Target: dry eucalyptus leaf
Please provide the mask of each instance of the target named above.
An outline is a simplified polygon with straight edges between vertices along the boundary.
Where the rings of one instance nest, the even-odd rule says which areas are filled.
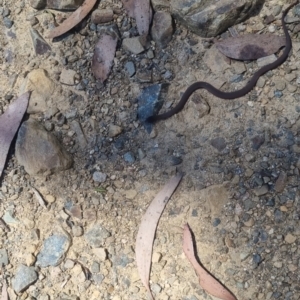
[[[200,285],[206,292],[215,297],[217,297],[223,300],[237,300],[237,298],[225,287],[209,273],[199,264],[195,256],[192,235],[188,224],[185,224],[184,228],[183,239],[183,251],[195,270],[199,278]]]
[[[106,80],[109,74],[112,67],[117,45],[117,38],[115,38],[110,35],[105,35],[101,36],[95,47],[91,68],[93,73],[95,77],[103,82]]]
[[[143,217],[138,231],[135,250],[136,256],[136,261],[138,270],[141,280],[143,284],[146,288],[149,293],[150,299],[154,299],[149,285],[150,269],[151,265],[152,249],[156,228],[161,215],[168,201],[178,185],[181,180],[182,175],[173,176],[169,181],[163,188],[156,196],[147,209]]]
[[[10,145],[19,127],[20,123],[27,108],[30,95],[30,92],[26,92],[17,99],[17,100],[10,104],[6,111],[0,116],[0,146],[1,144],[0,153],[0,177],[1,177],[5,164]]]
[[[281,47],[285,46],[285,37],[272,34],[263,34],[259,35],[255,34],[249,34],[241,36],[229,38],[216,43],[216,46],[219,51],[227,57],[239,60],[253,60],[270,55],[277,52]]]
[[[136,21],[138,31],[140,35],[148,35],[150,25],[152,18],[152,9],[150,4],[150,0],[122,0],[124,6],[129,16],[135,19]]]
[[[67,32],[74,27],[84,19],[92,9],[97,1],[98,0],[87,0],[75,11],[61,24],[57,27],[52,30],[48,36],[48,38],[54,38],[63,34]]]

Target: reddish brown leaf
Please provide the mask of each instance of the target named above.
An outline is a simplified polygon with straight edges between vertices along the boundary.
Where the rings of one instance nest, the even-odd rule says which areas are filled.
[[[91,68],[93,73],[96,78],[101,80],[103,83],[107,78],[109,73],[112,67],[116,49],[117,43],[117,38],[114,38],[110,35],[102,35],[95,47]]]
[[[152,253],[152,249],[156,228],[161,215],[169,199],[175,190],[181,180],[182,175],[177,175],[170,179],[170,180],[156,196],[149,206],[144,215],[141,222],[137,236],[135,249],[136,257],[137,268],[143,284],[146,288],[150,295],[152,299],[154,299],[150,289],[149,282],[150,270]]]
[[[122,0],[124,6],[127,11],[128,15],[136,20],[137,28],[140,35],[148,35],[150,23],[151,23],[152,15],[152,9],[150,4],[150,0]]]
[[[271,34],[262,34],[260,35],[250,34],[241,36],[229,38],[216,43],[217,49],[223,54],[228,57],[239,60],[253,60],[270,55],[277,52],[281,47],[285,46],[285,37]]]
[[[30,95],[30,92],[26,92],[26,93],[20,96],[17,100],[10,104],[5,113],[0,116],[0,146],[1,144],[0,153],[0,177],[1,177],[5,164],[7,155],[12,141],[19,127],[20,123],[27,108]]]
[[[61,24],[57,27],[52,30],[48,36],[48,38],[54,38],[63,34],[67,32],[74,27],[84,19],[92,9],[97,1],[98,0],[85,0],[83,4],[74,12]]]
[[[194,250],[193,241],[190,229],[188,224],[185,224],[184,228],[183,239],[183,250],[186,256],[194,268],[199,278],[200,285],[205,291],[213,296],[217,297],[224,300],[237,300],[237,298],[226,288],[220,283],[200,265],[197,260],[195,256]]]

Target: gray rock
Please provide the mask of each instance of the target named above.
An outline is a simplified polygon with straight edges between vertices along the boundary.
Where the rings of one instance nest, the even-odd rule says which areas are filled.
[[[93,179],[94,181],[102,183],[106,181],[107,175],[104,173],[97,171],[93,173]]]
[[[37,256],[37,264],[41,266],[42,267],[55,266],[59,265],[64,258],[67,251],[68,251],[70,244],[70,242],[67,236],[63,235],[54,235],[47,238],[44,242],[43,247],[41,251]]]
[[[32,175],[42,173],[46,171],[56,172],[70,168],[72,164],[72,159],[68,153],[66,152],[57,139],[51,132],[47,132],[42,125],[37,122],[32,120],[28,120],[22,124],[19,130],[16,145],[16,156],[19,164],[24,166],[26,172]]]
[[[212,146],[218,150],[219,152],[223,151],[226,147],[226,143],[224,138],[220,137],[219,137],[212,139],[210,143],[211,145]]]
[[[75,120],[74,119],[71,123],[71,128],[75,131],[79,145],[82,150],[86,149],[87,145],[87,141],[85,135],[79,122]]]
[[[113,19],[113,14],[114,14],[112,9],[108,8],[106,9],[97,9],[93,11],[91,17],[91,21],[96,24],[106,23],[112,21]]]
[[[123,40],[122,47],[126,50],[134,54],[138,54],[143,52],[145,49],[143,45],[143,43],[141,37],[135,37],[131,38],[126,38]]]
[[[196,0],[192,1],[186,0],[171,0],[171,12],[174,17],[197,34],[203,37],[213,37],[225,31],[230,27],[241,22],[252,15],[253,11],[257,9],[263,2],[263,0],[252,0],[238,1],[234,0],[218,1],[210,1]]]
[[[0,249],[0,265],[2,266],[6,266],[8,263],[8,257],[6,249]]]
[[[36,9],[42,9],[46,8],[47,2],[47,0],[30,0],[29,3],[30,6]]]
[[[91,247],[96,248],[103,246],[104,243],[107,238],[111,236],[111,233],[105,228],[99,224],[97,224],[93,226],[84,236],[87,242]]]
[[[20,265],[18,268],[18,269],[15,276],[12,280],[12,286],[15,292],[19,293],[24,291],[25,290],[38,279],[37,273],[35,271],[33,267],[28,267],[24,265]]]
[[[47,0],[47,8],[51,9],[62,10],[74,10],[81,6],[84,1],[85,0],[65,0],[61,1],[53,0]]]
[[[124,154],[124,160],[128,163],[133,163],[135,162],[135,158],[132,152],[128,152]]]
[[[128,61],[125,65],[126,72],[128,73],[129,77],[132,77],[136,72],[135,66],[133,62],[132,61]]]
[[[287,174],[283,172],[282,171],[276,181],[274,188],[277,193],[279,193],[283,192],[284,189],[286,185],[287,181]]]
[[[171,15],[167,12],[163,11],[159,11],[154,14],[153,20],[153,24],[151,30],[151,35],[153,39],[157,44],[160,48],[162,48],[166,47],[169,42],[171,41],[173,32],[174,31],[172,19]]]
[[[36,56],[37,55],[42,55],[49,51],[51,51],[51,47],[49,45],[43,38],[39,33],[38,31],[32,28],[30,28],[30,32]]]
[[[254,193],[256,196],[260,196],[264,195],[268,193],[269,189],[268,185],[264,185],[260,187],[259,187],[255,189],[254,188]]]

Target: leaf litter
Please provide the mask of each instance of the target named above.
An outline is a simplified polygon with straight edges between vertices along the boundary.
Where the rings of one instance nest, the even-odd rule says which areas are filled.
[[[123,5],[127,12],[130,17],[135,19],[136,21],[138,31],[140,35],[148,35],[149,31],[150,24],[152,19],[152,9],[149,0],[122,0]]]
[[[183,232],[183,251],[195,270],[199,278],[200,285],[205,291],[211,295],[223,300],[237,300],[237,298],[224,286],[205,269],[198,262],[194,251],[194,247],[192,235],[188,224],[185,224]]]
[[[231,37],[221,41],[216,42],[216,46],[219,51],[226,56],[233,59],[242,60],[254,60],[263,57],[268,56],[277,52],[281,47],[285,46],[286,42],[285,36],[279,36],[272,34],[263,34],[259,35],[255,34],[248,34],[241,36],[235,37]]]
[[[48,38],[54,38],[59,36],[67,32],[73,28],[78,24],[87,16],[94,6],[96,4],[97,0],[85,0],[83,4],[75,11],[61,24],[57,27],[55,28],[49,33]]]
[[[91,66],[92,72],[97,79],[98,79],[102,82],[104,82],[107,78],[113,65],[113,62],[116,50],[118,38],[110,35],[102,35],[97,43],[95,47],[94,53]]]
[[[149,283],[150,272],[151,266],[152,248],[157,225],[161,215],[168,201],[182,179],[182,175],[178,175],[173,177],[172,177],[159,193],[158,193],[150,204],[142,218],[139,228],[136,240],[135,255],[136,253],[136,262],[138,270],[141,280],[143,284],[146,288],[152,300],[154,298],[150,288]]]
[[[19,127],[23,117],[27,109],[29,99],[31,92],[26,92],[20,96],[17,100],[10,104],[7,109],[0,117],[0,146],[1,144],[0,153],[0,178],[4,169],[7,156],[11,143]]]

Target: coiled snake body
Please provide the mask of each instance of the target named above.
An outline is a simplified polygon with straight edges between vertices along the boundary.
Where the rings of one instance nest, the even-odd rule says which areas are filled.
[[[158,115],[154,115],[147,118],[146,121],[147,122],[153,123],[158,121],[167,119],[181,111],[184,107],[189,98],[196,90],[201,89],[205,89],[213,95],[222,99],[229,100],[235,99],[243,96],[250,92],[255,86],[260,76],[271,70],[276,68],[282,64],[287,58],[290,51],[292,47],[292,42],[285,23],[284,19],[290,9],[300,2],[300,0],[298,0],[292,4],[283,12],[281,20],[283,29],[285,36],[286,42],[284,51],[278,59],[272,63],[264,66],[255,73],[246,86],[239,90],[231,92],[224,92],[216,88],[210,84],[206,82],[196,82],[189,86],[182,96],[180,101],[175,107],[164,113]]]

